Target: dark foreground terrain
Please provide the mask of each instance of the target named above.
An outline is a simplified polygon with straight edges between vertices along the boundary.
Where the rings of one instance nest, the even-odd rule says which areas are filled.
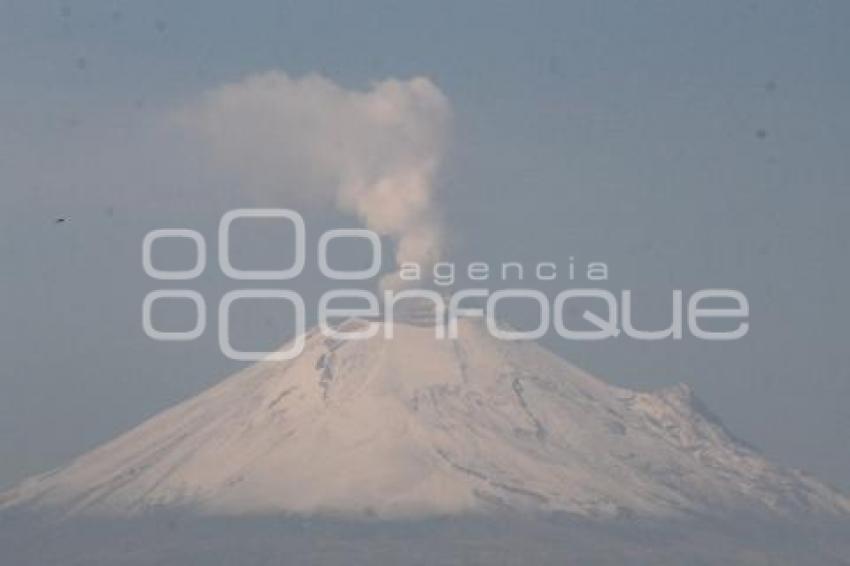
[[[775,523],[740,519],[725,521],[684,521],[666,524],[634,519],[602,524],[569,518],[527,519],[439,519],[411,522],[354,522],[284,518],[201,518],[169,513],[128,520],[83,519],[62,520],[8,514],[0,517],[0,564],[5,566],[138,565],[317,565],[504,565],[715,565],[850,565],[850,525]]]

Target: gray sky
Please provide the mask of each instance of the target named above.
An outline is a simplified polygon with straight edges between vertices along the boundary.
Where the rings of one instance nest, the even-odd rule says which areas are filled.
[[[143,296],[158,285],[141,271],[141,238],[152,228],[182,226],[200,230],[212,245],[219,216],[233,206],[252,206],[247,192],[206,165],[191,141],[167,126],[167,116],[211,90],[254,73],[278,69],[296,77],[315,71],[351,90],[388,78],[429,77],[447,97],[453,110],[450,144],[438,180],[438,198],[448,225],[447,258],[459,261],[606,261],[611,269],[610,286],[645,294],[639,308],[651,323],[674,288],[732,287],[745,291],[751,303],[751,332],[735,343],[613,341],[577,344],[550,337],[546,345],[607,380],[640,389],[687,381],[735,433],[771,456],[850,490],[850,354],[846,346],[850,272],[844,260],[850,233],[844,217],[850,210],[850,66],[850,8],[845,2],[773,2],[510,2],[334,3],[126,2],[3,2],[0,6],[0,452],[0,488],[54,466],[227,376],[240,366],[218,354],[213,325],[197,343],[165,344],[151,341],[141,332],[140,307]],[[274,341],[286,332],[284,319],[267,313],[240,321],[245,342]],[[327,208],[307,215],[312,240],[325,228],[357,225],[357,221]],[[246,239],[240,252],[248,264],[281,241],[271,227]],[[192,285],[212,303],[233,284],[211,269]],[[323,286],[313,273],[291,285],[314,298]],[[561,279],[547,291],[571,286]]]

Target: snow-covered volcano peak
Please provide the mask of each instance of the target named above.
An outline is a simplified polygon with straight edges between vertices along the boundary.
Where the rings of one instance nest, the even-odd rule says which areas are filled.
[[[458,339],[435,339],[433,326],[396,323],[392,340],[379,333],[366,340],[342,341],[326,337],[315,330],[308,333],[303,354],[288,362],[263,362],[170,409],[56,471],[27,481],[4,497],[6,507],[22,506],[76,513],[131,515],[161,506],[181,506],[212,514],[293,513],[391,517],[492,512],[507,509],[534,512],[562,511],[586,516],[711,514],[741,509],[772,514],[801,512],[848,514],[850,503],[846,497],[801,474],[772,465],[752,449],[731,437],[684,385],[650,393],[636,392],[608,385],[532,343],[494,340],[478,322],[461,321]],[[354,320],[345,323],[349,330],[367,322]]]

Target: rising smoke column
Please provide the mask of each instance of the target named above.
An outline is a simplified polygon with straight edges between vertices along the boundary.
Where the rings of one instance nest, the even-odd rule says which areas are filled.
[[[434,180],[445,146],[450,110],[446,97],[429,79],[420,77],[407,80],[388,79],[374,84],[366,91],[349,90],[317,74],[295,79],[281,72],[268,72],[207,91],[200,100],[178,114],[181,123],[190,127],[208,145],[216,162],[238,174],[240,182],[255,195],[257,202],[270,205],[294,199],[301,205],[323,206],[332,203],[343,212],[356,214],[368,228],[395,241],[397,263],[416,262],[426,269],[439,259],[441,243],[440,219],[434,204]],[[399,279],[394,275],[384,278],[383,286],[398,287]]]

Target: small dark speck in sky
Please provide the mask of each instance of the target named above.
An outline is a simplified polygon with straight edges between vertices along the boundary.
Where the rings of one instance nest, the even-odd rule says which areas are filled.
[[[766,83],[765,83],[764,87],[767,92],[775,92],[777,88],[777,84],[775,81],[771,80]]]
[[[70,6],[68,5],[63,5],[61,8],[61,16],[64,18],[68,18],[72,15],[72,11]]]
[[[154,24],[157,31],[157,32],[162,33],[166,31],[167,29],[167,24],[164,20],[160,19],[157,19]]]
[[[85,70],[87,68],[88,62],[86,58],[84,57],[78,57],[76,61],[76,65],[77,69],[81,70]]]
[[[760,139],[765,139],[767,136],[767,131],[764,129],[758,129],[756,132],[756,136]]]
[[[550,74],[560,77],[563,76],[563,71],[560,58],[556,56],[550,56],[548,62],[548,70]]]
[[[119,22],[123,17],[123,13],[119,10],[114,10],[111,14],[111,18],[113,22]]]

